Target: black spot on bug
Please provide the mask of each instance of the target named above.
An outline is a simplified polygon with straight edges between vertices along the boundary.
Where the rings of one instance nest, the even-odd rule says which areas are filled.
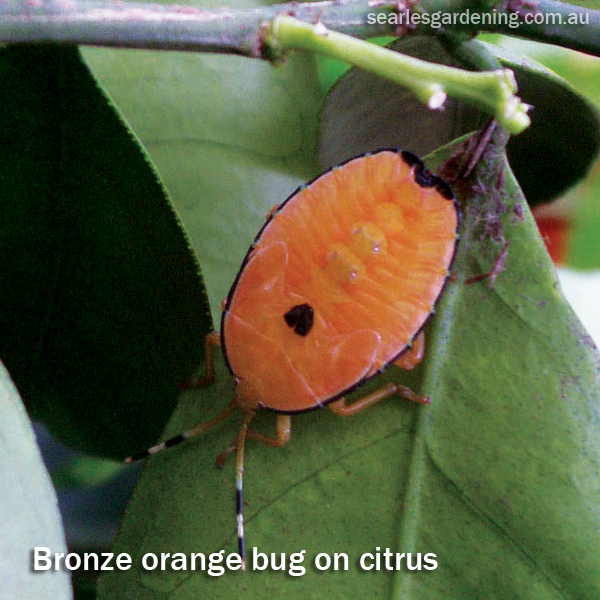
[[[419,168],[424,168],[423,161],[422,163],[421,159],[412,153],[407,151],[402,151],[401,156],[404,161],[409,167],[416,166]]]
[[[314,312],[312,307],[308,303],[297,305],[292,308],[284,315],[284,319],[287,325],[294,330],[295,333],[301,336],[306,336],[312,328],[314,320]]]
[[[406,151],[402,151],[401,156],[405,163],[410,167],[414,167],[414,172],[415,182],[420,186],[424,188],[435,187],[438,192],[445,198],[449,200],[454,199],[454,195],[452,190],[448,184],[441,178],[433,174],[425,168],[423,161],[415,155]]]

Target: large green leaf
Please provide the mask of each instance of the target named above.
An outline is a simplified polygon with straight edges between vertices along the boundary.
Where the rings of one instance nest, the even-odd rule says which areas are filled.
[[[468,200],[466,234],[458,264],[459,271],[475,273],[488,270],[500,248],[489,239],[481,243],[481,232],[499,216],[510,248],[505,269],[491,290],[484,284],[452,288],[443,307],[455,318],[441,321],[435,340],[443,341],[445,356],[427,375],[426,389],[437,389],[444,398],[422,420],[421,455],[428,469],[415,465],[413,485],[403,536],[417,546],[434,545],[445,569],[436,571],[431,579],[420,573],[412,583],[422,588],[414,597],[431,597],[442,592],[449,597],[550,598],[561,597],[596,598],[600,590],[600,538],[598,534],[600,503],[596,491],[600,482],[600,387],[598,379],[599,358],[595,345],[562,296],[558,282],[529,214],[522,222],[515,207],[525,202],[508,167],[499,156],[488,173],[475,173],[478,191]],[[440,529],[431,515],[452,515],[453,526]],[[500,173],[504,173],[505,189],[498,192],[494,189]]]
[[[0,411],[2,418],[0,429],[0,479],[2,486],[0,508],[0,521],[2,528],[0,539],[0,584],[3,598],[25,600],[68,600],[71,596],[69,577],[65,571],[50,570],[33,572],[31,568],[33,548],[38,547],[49,548],[52,553],[65,553],[66,549],[56,497],[40,455],[33,431],[18,394],[4,367],[0,363]]]
[[[178,384],[196,367],[201,357],[202,337],[211,327],[198,264],[163,187],[141,147],[73,48],[31,47],[0,48],[0,188],[2,192],[0,287],[0,354],[20,390],[31,414],[47,423],[63,440],[81,449],[120,458],[159,436],[175,402]]]
[[[271,207],[282,200],[298,185],[316,174],[316,143],[321,94],[313,58],[308,55],[295,55],[277,70],[263,61],[253,61],[243,57],[94,49],[85,49],[84,55],[97,77],[107,88],[141,139],[161,174],[185,225],[203,270],[215,322],[220,319],[220,303],[227,293],[249,244]],[[239,8],[252,8],[266,3],[259,0],[245,0],[235,4]],[[215,4],[188,0],[193,6]]]
[[[144,553],[235,552],[234,463],[230,460],[222,471],[214,467],[215,456],[230,445],[240,420],[229,422],[207,433],[200,443],[191,442],[149,460],[127,514],[114,551],[131,553],[135,563],[130,571],[107,574],[100,582],[100,599],[130,599],[262,598],[269,595],[309,598],[389,597],[398,598],[597,598],[600,588],[599,408],[598,354],[560,293],[552,267],[520,191],[500,151],[494,150],[472,177],[471,184],[456,187],[466,203],[463,236],[456,266],[458,280],[450,286],[430,330],[426,363],[410,376],[390,371],[370,387],[392,378],[419,387],[434,398],[431,407],[419,407],[403,401],[385,402],[356,417],[342,420],[325,409],[294,418],[292,442],[279,451],[249,442],[245,459],[247,539],[251,569],[253,548],[269,553],[306,551],[306,574],[297,578],[275,570],[231,572],[217,578],[199,570],[144,570],[139,564]],[[184,397],[165,434],[171,436],[224,407],[232,394],[232,381],[219,361],[217,384]],[[376,571],[362,571],[357,563],[362,554],[376,551],[435,553],[440,567],[433,571]],[[482,236],[485,225],[511,242],[505,270],[491,288],[484,282],[466,286],[465,278],[490,269],[502,245]],[[348,572],[320,572],[312,566],[316,554],[346,552],[351,560]],[[272,429],[275,417],[266,413],[257,417],[257,429]],[[434,167],[457,151],[456,145],[432,160]]]

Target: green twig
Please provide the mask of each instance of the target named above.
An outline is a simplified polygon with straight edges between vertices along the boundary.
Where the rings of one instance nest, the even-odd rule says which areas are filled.
[[[308,51],[341,60],[390,80],[409,89],[432,109],[441,108],[448,94],[455,98],[479,106],[493,115],[497,121],[512,133],[519,133],[531,123],[527,114],[528,106],[515,97],[516,83],[512,71],[505,69],[476,73],[431,63],[403,55],[388,49],[339,33],[328,30],[322,23],[312,25],[287,16],[279,16],[274,19],[264,42],[266,54],[276,60],[289,50]]]

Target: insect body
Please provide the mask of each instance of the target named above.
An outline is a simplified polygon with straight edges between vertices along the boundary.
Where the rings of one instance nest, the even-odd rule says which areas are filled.
[[[245,438],[282,447],[290,438],[290,415],[329,405],[335,413],[347,415],[395,394],[424,403],[429,401],[400,385],[389,384],[346,407],[343,396],[395,362],[408,369],[420,358],[422,330],[431,315],[447,281],[457,245],[460,214],[449,186],[426,170],[420,160],[408,152],[382,151],[351,160],[329,171],[298,190],[271,213],[248,252],[224,305],[220,338],[213,334],[207,338],[207,373],[201,384],[213,381],[212,346],[220,343],[228,366],[235,379],[235,397],[225,411],[211,421],[132,458],[140,458],[198,434],[226,418],[236,407],[246,414],[235,445],[226,454],[237,450],[238,533],[240,554],[244,559],[242,504],[242,479]],[[255,412],[261,407],[278,413],[277,437],[264,436],[247,428]]]
[[[291,196],[270,218],[256,238],[225,303],[220,336],[229,368],[237,379],[236,392],[239,404],[250,409],[265,407],[279,412],[294,413],[317,408],[347,392],[394,361],[410,345],[433,311],[434,305],[443,290],[455,249],[458,217],[449,187],[425,171],[421,162],[411,155],[386,151],[353,160],[330,171]]]

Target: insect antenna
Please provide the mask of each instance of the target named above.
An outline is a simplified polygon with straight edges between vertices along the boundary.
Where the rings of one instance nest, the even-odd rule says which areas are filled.
[[[124,462],[129,463],[144,459],[166,449],[177,445],[189,439],[202,434],[215,425],[225,420],[235,409],[235,397],[226,408],[222,412],[212,419],[200,424],[193,428],[187,431],[138,453],[126,458]]]

